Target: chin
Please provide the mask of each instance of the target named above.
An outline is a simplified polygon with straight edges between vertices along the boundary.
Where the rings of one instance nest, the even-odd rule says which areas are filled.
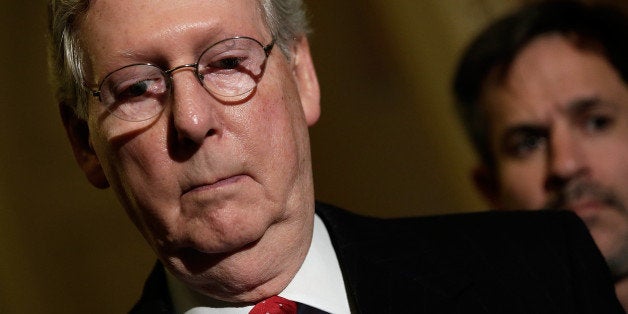
[[[250,252],[255,250],[255,244],[238,251],[229,253],[215,253],[209,254],[190,249],[181,250],[179,254],[165,262],[167,268],[176,278],[200,293],[224,301],[234,302],[249,301],[250,297],[255,289],[268,281],[273,273],[272,271],[265,271],[269,265],[253,262],[255,256],[260,255]]]
[[[252,252],[271,227],[271,223],[263,219],[249,219],[245,221],[229,219],[205,221],[192,221],[192,225],[183,226],[181,230],[187,230],[171,247],[162,249],[163,256],[184,273],[193,275],[201,274],[226,260],[243,256],[247,253]]]

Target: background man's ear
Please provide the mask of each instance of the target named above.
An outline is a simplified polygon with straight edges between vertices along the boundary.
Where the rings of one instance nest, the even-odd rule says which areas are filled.
[[[312,126],[317,122],[320,115],[320,92],[319,85],[314,65],[311,56],[308,39],[304,36],[297,39],[293,50],[294,65],[293,70],[300,96],[301,103],[303,108],[306,120],[308,126]]]
[[[60,114],[69,140],[72,147],[75,158],[77,162],[91,184],[98,188],[104,189],[109,187],[109,183],[104,174],[101,164],[92,147],[89,136],[89,130],[87,122],[77,117],[72,108],[62,102],[59,106]]]
[[[500,192],[499,185],[497,181],[496,174],[490,169],[482,164],[475,167],[472,171],[472,175],[474,184],[476,188],[481,194],[493,209],[499,209],[503,207],[500,200]]]

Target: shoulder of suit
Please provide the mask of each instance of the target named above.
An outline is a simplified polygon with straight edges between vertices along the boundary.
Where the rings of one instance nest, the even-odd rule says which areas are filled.
[[[533,232],[569,232],[587,230],[582,222],[574,213],[567,211],[550,210],[536,211],[490,211],[439,215],[392,218],[384,218],[362,215],[323,203],[317,203],[316,212],[323,220],[328,228],[360,230],[368,231],[372,229],[390,232],[406,232],[410,230],[420,231],[456,229],[478,232],[506,232],[510,233],[522,231]]]

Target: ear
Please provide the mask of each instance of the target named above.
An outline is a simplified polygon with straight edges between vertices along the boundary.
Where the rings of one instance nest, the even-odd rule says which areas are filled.
[[[293,50],[293,56],[294,60],[293,73],[295,77],[303,109],[308,126],[314,125],[317,121],[320,115],[320,92],[319,85],[313,62],[311,56],[308,39],[304,36],[297,39]]]
[[[496,175],[493,170],[489,169],[486,165],[480,164],[473,169],[472,174],[474,184],[476,188],[481,194],[493,209],[498,209],[502,208],[500,198],[500,188],[497,180]]]
[[[91,184],[98,188],[104,189],[109,187],[109,183],[104,174],[101,164],[92,147],[90,140],[87,122],[77,117],[72,108],[62,102],[59,106],[60,114],[69,140],[72,147],[75,158],[77,162]]]

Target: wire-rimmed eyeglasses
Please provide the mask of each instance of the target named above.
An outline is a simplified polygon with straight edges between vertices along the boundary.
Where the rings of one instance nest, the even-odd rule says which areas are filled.
[[[263,75],[267,59],[275,43],[274,38],[269,45],[265,46],[255,39],[248,37],[234,37],[219,41],[202,52],[196,63],[180,65],[166,71],[155,64],[147,63],[131,64],[118,69],[106,75],[98,86],[97,90],[88,89],[95,98],[96,96],[110,113],[120,119],[128,121],[141,121],[149,119],[157,115],[163,110],[170,93],[173,82],[172,73],[183,68],[192,67],[198,80],[209,93],[220,100],[227,102],[236,102],[245,98],[252,92]]]

